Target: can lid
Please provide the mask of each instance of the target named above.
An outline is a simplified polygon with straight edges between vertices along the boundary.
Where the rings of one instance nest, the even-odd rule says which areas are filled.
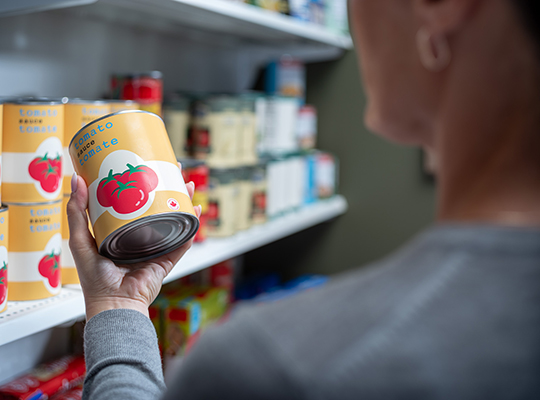
[[[27,105],[59,105],[64,104],[68,101],[67,97],[50,98],[46,97],[24,97],[20,98],[17,98],[7,102],[14,104]]]
[[[100,254],[118,263],[130,264],[149,260],[171,252],[189,241],[195,234],[199,227],[199,220],[192,214],[180,212],[171,212],[144,217],[128,224],[110,234],[101,244],[99,250]]]
[[[163,77],[163,73],[159,71],[148,71],[144,72],[134,73],[133,76],[134,78],[147,77],[154,79],[162,79]]]
[[[97,100],[91,100],[79,98],[66,98],[66,100],[65,104],[81,104],[102,105],[107,105],[109,102],[106,100],[101,100],[103,99]]]

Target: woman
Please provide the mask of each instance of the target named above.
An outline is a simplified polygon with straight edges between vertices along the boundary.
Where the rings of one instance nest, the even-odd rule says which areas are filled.
[[[187,357],[178,376],[163,398],[201,399],[320,398],[344,399],[395,398],[490,398],[533,398],[540,393],[540,170],[540,37],[537,26],[540,19],[538,0],[350,0],[350,17],[369,102],[365,118],[369,128],[392,141],[425,147],[439,156],[438,223],[403,249],[375,265],[340,277],[324,288],[276,304],[238,312],[228,324],[208,332]],[[86,221],[87,190],[83,179],[75,177],[68,209],[72,247],[85,295],[88,321],[85,338],[88,375],[85,385],[85,399],[159,398],[164,390],[155,335],[146,311],[166,275],[187,247],[130,272],[97,255]]]

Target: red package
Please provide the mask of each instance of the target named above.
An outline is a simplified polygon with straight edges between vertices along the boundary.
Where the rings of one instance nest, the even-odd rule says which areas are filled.
[[[82,385],[81,385],[77,387],[69,390],[68,391],[61,394],[57,394],[49,400],[82,400],[83,389]]]
[[[79,385],[83,382],[86,370],[85,362],[83,356],[66,356],[50,363],[44,364],[38,367],[28,374],[16,379],[5,385],[0,387],[0,399],[7,400],[43,400],[48,399],[55,394],[62,393]]]

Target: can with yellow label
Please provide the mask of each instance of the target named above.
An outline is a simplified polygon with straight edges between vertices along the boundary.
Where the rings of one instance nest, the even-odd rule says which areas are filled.
[[[8,242],[9,212],[6,206],[0,208],[0,313],[7,309],[8,283]]]
[[[78,284],[80,283],[73,256],[69,247],[69,228],[67,216],[67,206],[70,196],[64,195],[62,205],[62,243],[61,266],[61,279],[63,285],[70,284]]]
[[[185,243],[195,235],[199,224],[173,151],[162,119],[154,114],[142,111],[123,111],[95,120],[79,131],[69,144],[69,150],[76,172],[81,175],[89,186],[89,215],[100,254],[117,262],[130,263],[147,260],[169,252]]]
[[[99,100],[68,99],[64,106],[64,143],[63,154],[64,158],[63,187],[63,194],[71,194],[70,181],[74,171],[68,152],[67,146],[73,137],[79,130],[90,122],[102,116],[109,114],[111,106],[108,101]]]
[[[120,111],[133,110],[139,110],[140,108],[139,104],[136,102],[132,100],[108,100],[108,101],[110,108],[110,113],[115,113]]]
[[[64,104],[60,101],[45,99],[30,99],[5,103],[3,117],[3,154],[2,201],[8,203],[36,203],[47,202],[61,199],[62,193],[62,165],[63,157],[62,145],[64,137]]]
[[[9,293],[8,297],[10,301],[33,300],[51,297],[58,294],[61,288],[61,278],[60,259],[62,246],[61,225],[62,200],[53,202],[37,204],[9,204],[10,219],[17,222],[9,225],[9,249],[10,264],[8,273],[9,283]]]

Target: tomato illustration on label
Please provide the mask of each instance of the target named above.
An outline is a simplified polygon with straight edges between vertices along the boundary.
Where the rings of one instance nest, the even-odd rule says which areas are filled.
[[[56,255],[54,251],[49,254],[43,257],[40,261],[38,266],[38,270],[40,274],[44,277],[48,279],[49,285],[54,288],[58,287],[60,282],[60,255]]]
[[[0,304],[3,304],[6,298],[7,292],[7,264],[4,260],[2,267],[0,267]]]
[[[143,165],[134,166],[130,164],[126,164],[128,169],[121,173],[113,174],[113,169],[109,170],[108,176],[102,179],[99,184],[97,190],[97,199],[100,205],[104,207],[112,207],[118,214],[128,214],[136,211],[142,208],[147,202],[149,198],[149,193],[153,191],[158,185],[158,179],[157,175],[152,169],[147,166]]]
[[[42,157],[37,157],[32,160],[28,168],[29,173],[32,178],[40,183],[42,189],[46,192],[51,193],[55,192],[58,188],[61,180],[62,160],[60,154],[55,158],[48,158],[48,152]]]

